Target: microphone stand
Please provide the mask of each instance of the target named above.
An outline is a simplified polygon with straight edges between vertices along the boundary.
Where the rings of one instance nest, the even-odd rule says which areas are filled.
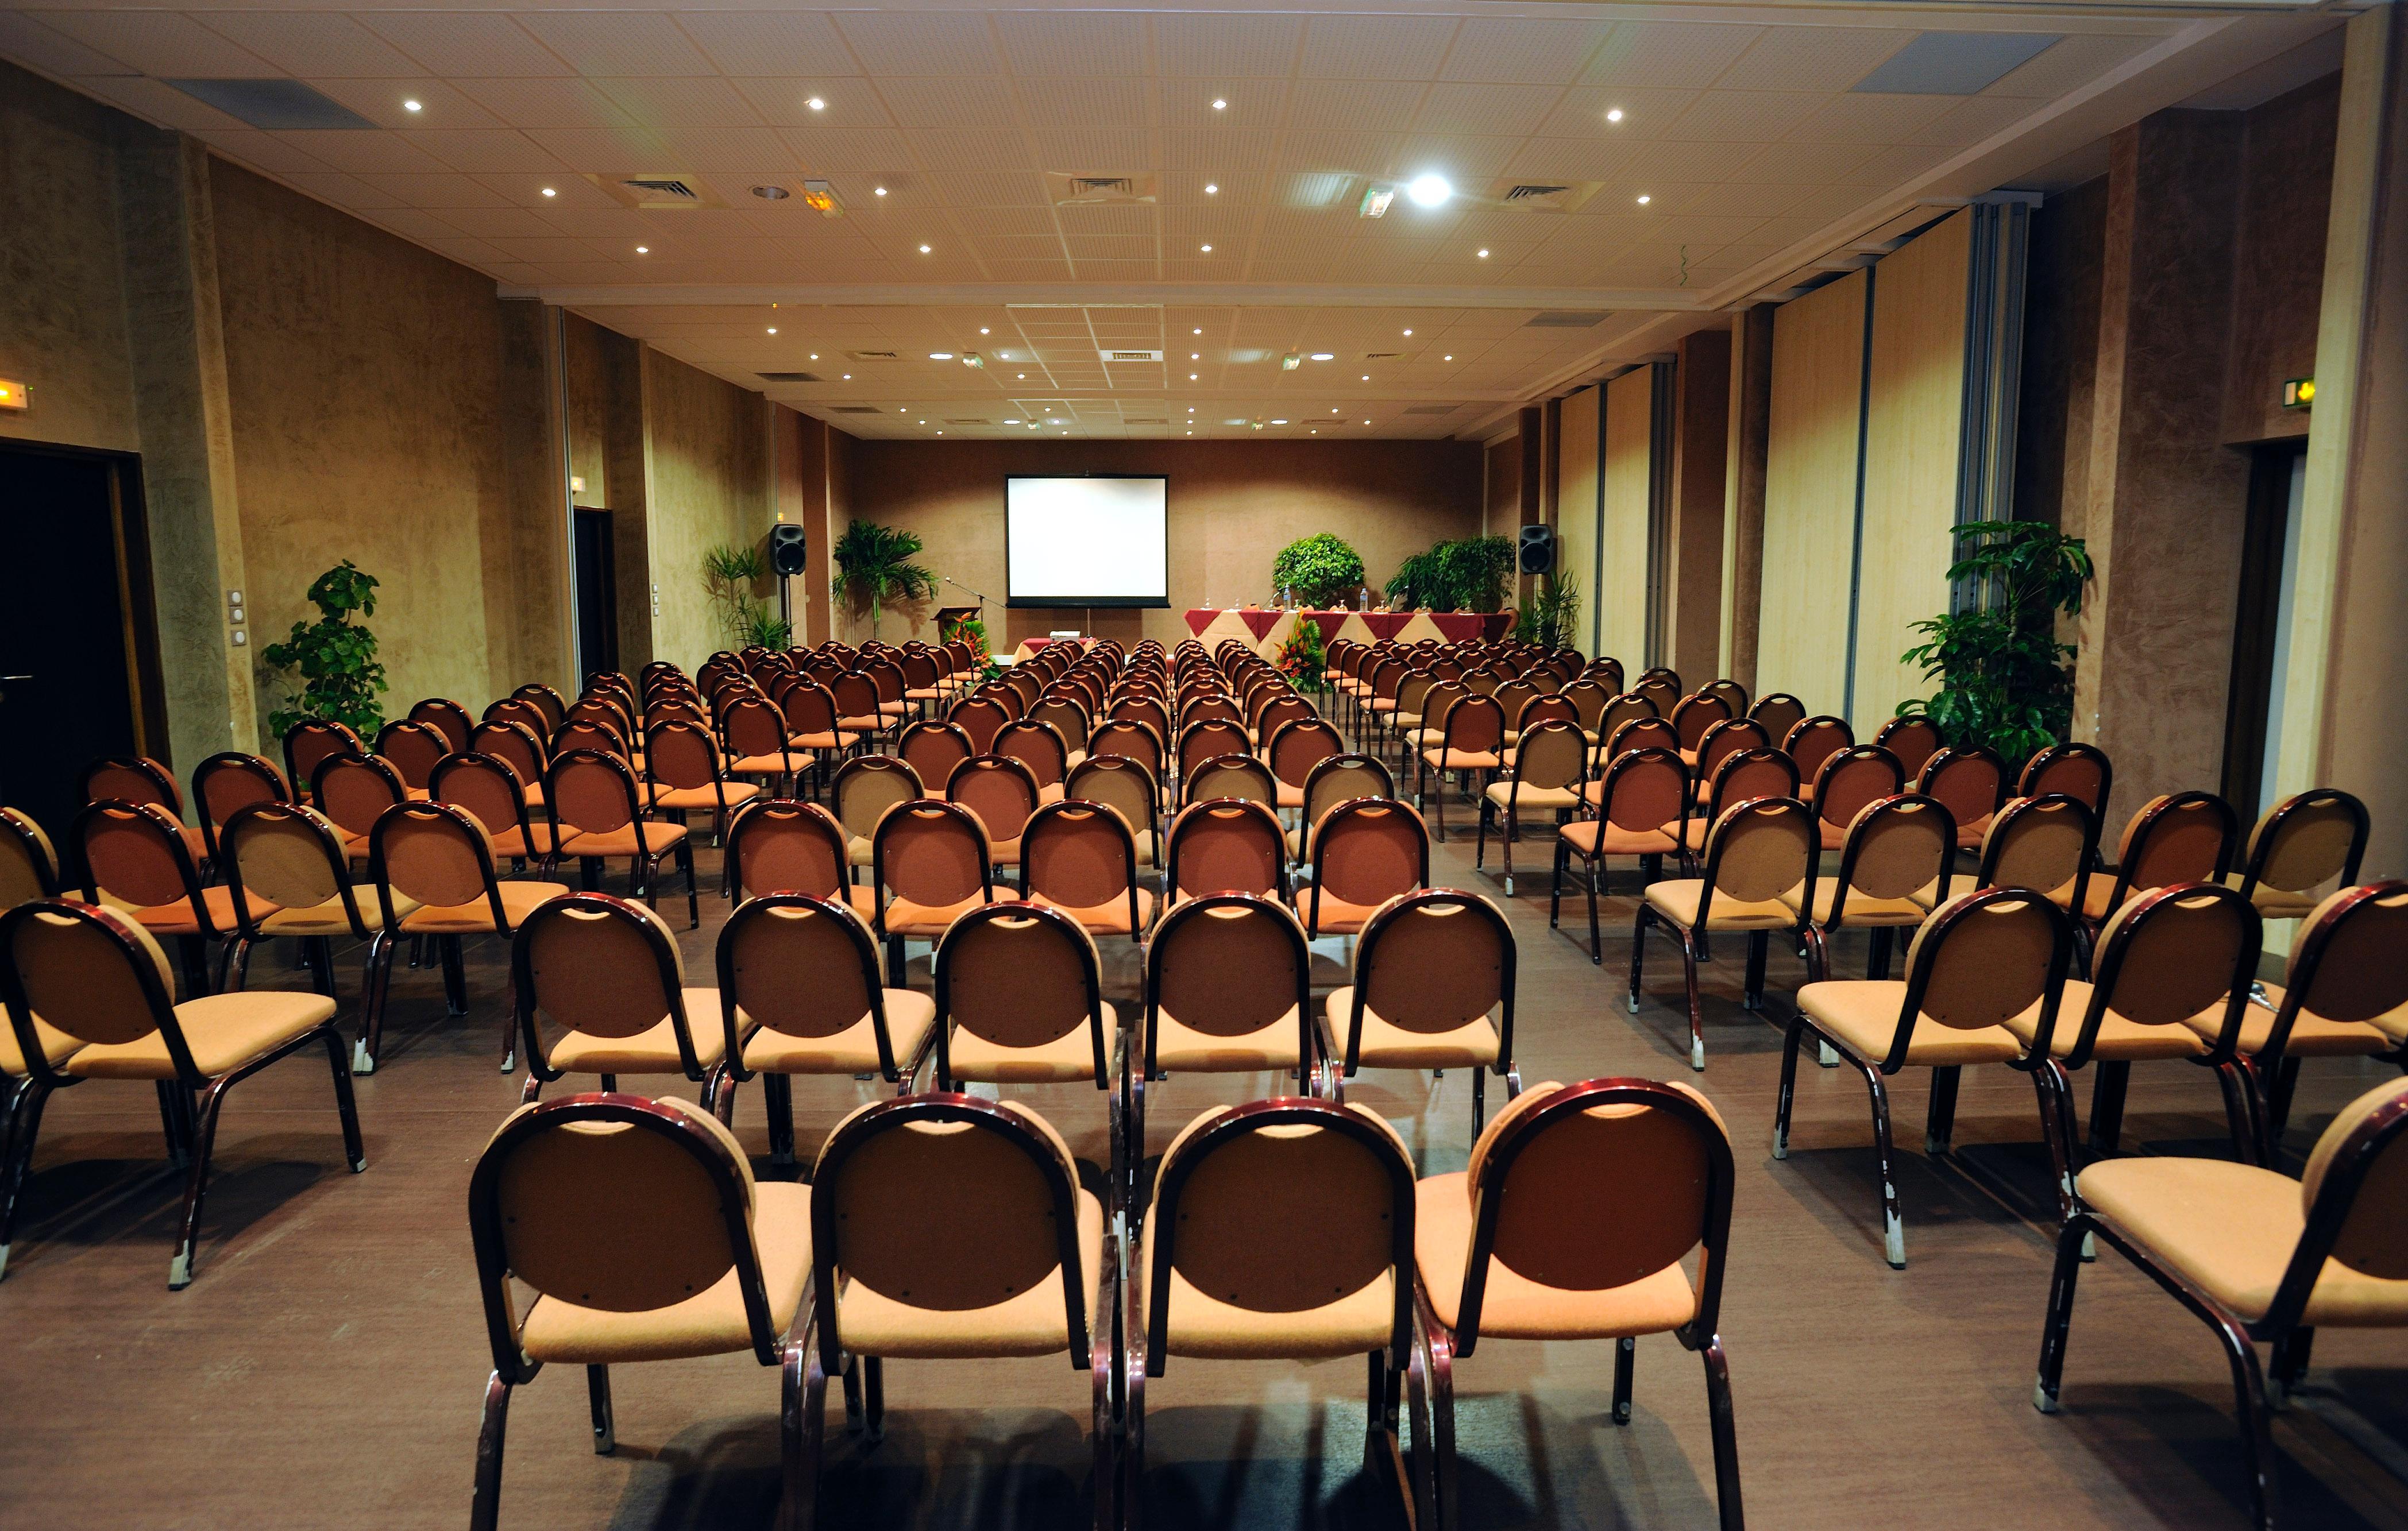
[[[983,625],[984,618],[983,608],[988,598],[982,594],[953,579],[949,575],[939,574],[939,580],[976,597],[980,607],[980,621]],[[991,652],[993,640],[990,635],[989,643]]]

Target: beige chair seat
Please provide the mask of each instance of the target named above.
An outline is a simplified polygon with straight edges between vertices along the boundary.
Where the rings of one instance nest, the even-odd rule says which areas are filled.
[[[891,718],[904,715],[910,710],[907,700],[881,701],[878,705],[878,710],[882,717]]]
[[[1094,907],[1073,907],[1039,895],[1032,895],[1030,902],[1062,910],[1092,934],[1129,935],[1151,927],[1154,911],[1154,895],[1147,889],[1140,887],[1134,890],[1138,916],[1134,930],[1131,923],[1129,900],[1125,895]]]
[[[547,1063],[556,1070],[581,1073],[682,1074],[685,1067],[678,1048],[673,1021],[666,1017],[644,1031],[623,1037],[604,1037],[571,1030],[547,1044]],[[687,987],[682,992],[696,1061],[706,1069],[717,1065],[725,1051],[720,999],[717,989]]]
[[[874,922],[878,909],[878,896],[875,889],[865,883],[857,882],[847,887],[845,902],[867,923]]]
[[[179,898],[169,903],[147,907],[130,907],[104,894],[102,903],[121,908],[154,935],[168,936],[199,935],[203,928],[195,915],[190,897]],[[231,933],[236,928],[231,889],[222,884],[202,888],[202,906],[211,929],[221,933]],[[364,839],[358,843],[358,853],[364,856],[367,848]],[[265,902],[255,898],[251,901],[255,909]]]
[[[1068,1338],[1061,1274],[1058,1268],[1006,1301],[976,1309],[948,1309],[919,1307],[844,1278],[838,1301],[838,1329],[847,1351],[858,1355],[922,1359],[965,1359],[1055,1354],[1068,1349]],[[1094,1194],[1077,1192],[1082,1290],[1089,1303],[1102,1262],[1104,1222],[1102,1207]],[[1108,1317],[1089,1313],[1090,1329],[1104,1336],[1111,1332]]]
[[[1326,891],[1320,892],[1317,918],[1314,906],[1315,887],[1311,881],[1298,885],[1292,905],[1297,920],[1321,936],[1358,934],[1381,906],[1353,903]]]
[[[1918,927],[1928,916],[1931,909],[1913,895],[1901,898],[1880,898],[1857,890],[1851,890],[1843,914],[1848,927]],[[1815,885],[1813,921],[1828,927],[1841,885],[1836,878],[1819,880]],[[1800,906],[1795,890],[1780,896],[1779,902],[1795,912]]]
[[[2391,1052],[2408,1033],[2408,1006],[2377,1017],[2372,1023],[2334,1022],[2303,1010],[2297,1017],[2285,1047],[2286,1056],[2349,1056]],[[2276,1011],[2253,1002],[2244,1006],[2238,1047],[2243,1053],[2261,1052],[2271,1037]],[[2213,1039],[2221,1024],[2220,1009],[2200,1017],[2186,1018],[2183,1023]],[[2281,1007],[2286,991],[2277,984],[2263,984],[2269,1006]]]
[[[1630,1337],[1675,1330],[1697,1317],[1697,1296],[1687,1276],[1677,1264],[1622,1286],[1591,1290],[1560,1289],[1530,1279],[1492,1256],[1486,1277],[1479,1326],[1482,1338],[1558,1339]],[[1456,1325],[1474,1228],[1467,1174],[1456,1173],[1422,1180],[1416,1187],[1415,1248],[1423,1287],[1439,1320],[1451,1329]]]
[[[322,1024],[337,1012],[337,1000],[309,992],[279,990],[232,993],[203,996],[177,1006],[174,1010],[197,1070],[206,1075],[221,1075],[263,1055]],[[130,1042],[85,1046],[65,1059],[63,1071],[79,1079],[171,1080],[177,1077],[163,1032],[154,1031]]]
[[[706,785],[696,787],[656,789],[650,799],[655,811],[715,811],[720,808],[723,794],[726,808],[732,809],[758,795],[761,790],[757,784],[750,782],[725,781],[715,786]]]
[[[874,850],[872,838],[865,836],[853,836],[848,840],[848,860],[853,866],[867,867],[874,864]]]
[[[580,833],[570,826],[562,851],[566,856],[604,858],[631,857],[638,852],[637,825],[631,824],[605,833]],[[686,838],[687,831],[683,825],[647,822],[642,827],[643,849],[655,856],[672,851]]]
[[[1878,1063],[1889,1056],[1908,985],[1902,980],[1857,980],[1811,982],[1798,991],[1798,1008],[1825,1034],[1868,1063]],[[1909,1066],[1939,1067],[2001,1062],[2022,1056],[2025,1043],[2004,1025],[1957,1029],[1922,1016],[1917,1019],[1905,1062]]]
[[[1156,856],[1156,841],[1154,834],[1150,829],[1134,829],[1132,835],[1137,862],[1140,866],[1154,867],[1159,866]]]
[[[775,776],[784,774],[789,768],[789,758],[792,769],[800,770],[811,765],[814,757],[808,751],[797,751],[790,756],[768,754],[741,756],[728,763],[726,768],[730,776]]]
[[[940,699],[947,694],[946,689],[939,687],[918,687],[906,689],[904,696],[907,701],[928,701]]]
[[[598,1365],[692,1358],[752,1351],[752,1337],[738,1273],[732,1268],[714,1284],[692,1297],[664,1309],[624,1312],[581,1307],[548,1295],[536,1298],[519,1334],[521,1348],[530,1359],[570,1365]],[[762,1180],[754,1185],[752,1226],[772,1328],[782,1335],[791,1329],[811,1271],[810,1186]]]
[[[1476,751],[1449,749],[1425,749],[1421,757],[1429,767],[1440,770],[1489,769],[1499,767],[1502,763],[1500,755],[1494,751]]]
[[[1310,1360],[1367,1354],[1389,1345],[1395,1322],[1394,1272],[1384,1269],[1362,1287],[1319,1307],[1286,1312],[1261,1311],[1225,1303],[1199,1291],[1174,1266],[1169,1275],[1166,1344],[1169,1353],[1200,1358],[1240,1360]],[[1153,1288],[1150,1265],[1140,1265],[1138,1273],[1140,1334],[1150,1334]]]
[[[1499,1039],[1493,1024],[1484,1015],[1448,1032],[1410,1031],[1388,1022],[1366,1006],[1357,1066],[1410,1069],[1483,1066],[1495,1064],[1499,1052]],[[1342,1064],[1346,1052],[1354,990],[1350,984],[1333,991],[1326,999],[1326,1013],[1335,1057]]]
[[[1826,820],[1817,819],[1817,823],[1822,850],[1827,852],[1836,853],[1844,850],[1850,827],[1845,824],[1835,824]]]
[[[497,861],[549,856],[557,853],[558,846],[554,827],[547,821],[531,820],[524,834],[515,825],[489,836],[491,852]]]
[[[1484,797],[1502,810],[1512,807],[1517,813],[1546,814],[1569,810],[1577,807],[1582,800],[1573,789],[1521,786],[1517,803],[1513,782],[1497,781],[1485,787]]]
[[[489,902],[482,897],[459,906],[423,906],[403,915],[398,929],[410,934],[461,934],[494,931]],[[505,918],[513,930],[538,907],[552,898],[570,893],[568,886],[552,881],[503,880],[496,884]]]
[[[2251,890],[2251,899],[2262,919],[2303,919],[2312,914],[2321,900],[2315,893],[2296,893],[2274,888],[2261,882]],[[2245,872],[2236,870],[2226,874],[2222,880],[2226,885],[2239,889],[2245,880]]]
[[[789,747],[798,751],[831,751],[848,749],[859,740],[860,735],[853,732],[838,730],[789,735]]]
[[[857,738],[861,734],[881,732],[886,725],[886,719],[882,716],[871,714],[840,716],[837,721],[838,729],[841,733],[849,733]]]
[[[1633,830],[1601,820],[1584,820],[1560,826],[1559,837],[1584,856],[1609,855],[1656,855],[1676,853],[1680,846],[1671,835],[1661,829]]]
[[[1720,931],[1787,930],[1799,923],[1798,910],[1782,897],[1759,901],[1739,900],[1725,894],[1713,899],[1706,928]],[[1698,906],[1708,885],[1703,880],[1691,879],[1652,882],[1644,892],[1645,902],[1659,914],[1683,929],[1696,929]]]
[[[2272,1303],[2305,1225],[2300,1183],[2277,1172],[2227,1161],[2169,1157],[2132,1157],[2103,1160],[2081,1171],[2076,1181],[2082,1200],[2128,1232],[2158,1258],[2244,1320],[2262,1319]],[[2315,1326],[2391,1326],[2408,1323],[2408,1281],[2370,1277],[2329,1259],[2305,1307],[2303,1324]]]
[[[1301,809],[1304,805],[1304,788],[1283,781],[1275,781],[1275,807],[1283,809]]]
[[[351,923],[339,894],[316,905],[298,908],[280,908],[256,919],[262,934],[273,937],[340,937],[351,934]],[[362,927],[372,932],[382,928],[383,914],[371,889],[359,889],[353,894]],[[421,906],[397,891],[393,896],[397,911],[404,918]]]
[[[1039,788],[1039,802],[1040,806],[1064,801],[1065,792],[1063,784],[1059,782],[1041,783]]]
[[[742,1042],[742,1064],[747,1070],[785,1074],[824,1074],[849,1075],[873,1072],[880,1067],[875,1027],[867,1012],[845,1030],[821,1037],[797,1037],[764,1027],[756,1029],[751,1018],[739,1009],[738,1018]],[[908,1068],[929,1035],[935,1017],[934,997],[910,989],[882,989],[888,1036],[897,1068]]]
[[[1154,1045],[1155,1066],[1168,1072],[1243,1072],[1293,1070],[1299,1066],[1299,1022],[1297,1009],[1292,1006],[1283,1017],[1257,1031],[1233,1035],[1207,1033],[1189,1026],[1166,1010],[1159,1011]]]
[[[1082,1023],[1052,1041],[1032,1047],[1004,1046],[955,1026],[946,1042],[949,1073],[956,1080],[996,1083],[1031,1083],[1092,1081],[1096,1076],[1094,1049],[1089,1026]],[[1103,1033],[1107,1040],[1107,1068],[1110,1065],[1110,1040],[1120,1030],[1116,1011],[1111,1002],[1101,1002]]]
[[[2102,1017],[2093,1050],[2095,1059],[2112,1062],[2149,1061],[2202,1056],[2210,1050],[2205,1037],[2214,1036],[2220,1028],[2226,1006],[2220,1000],[2195,1020],[2204,1023],[2200,1030],[2192,1030],[2190,1019],[2179,1024],[2150,1025],[2130,1020],[2112,1010]],[[2067,979],[2051,1039],[2051,1054],[2060,1058],[2070,1055],[2080,1035],[2083,1020],[2093,1001],[2093,985],[2080,980]],[[2038,1033],[2039,1009],[2035,1008],[2001,1023],[2028,1051]]]
[[[45,1061],[55,1067],[75,1053],[83,1044],[73,1037],[49,1024],[37,1015],[31,1017],[34,1033]],[[14,1027],[5,1013],[0,1013],[0,1075],[23,1079],[30,1073],[25,1055],[20,1046]]]
[[[945,906],[927,906],[898,896],[888,902],[884,909],[883,928],[886,935],[932,938],[942,935],[959,916],[990,901],[974,894],[968,898]]]
[[[1977,820],[1957,825],[1956,842],[1958,849],[1978,851],[1982,849],[1994,815],[1985,815]]]

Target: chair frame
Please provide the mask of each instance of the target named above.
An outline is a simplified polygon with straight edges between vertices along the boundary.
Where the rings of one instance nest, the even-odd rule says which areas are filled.
[[[1695,926],[1686,930],[1659,916],[1642,896],[1635,914],[1627,1009],[1636,1015],[1641,1001],[1645,933],[1651,924],[1660,924],[1676,937],[1683,956],[1691,1041],[1690,1061],[1693,1071],[1703,1071],[1705,1054],[1698,964],[1711,959],[1709,927],[1721,863],[1728,840],[1725,829],[1732,815],[1775,804],[1788,804],[1806,817],[1810,838],[1800,893],[1800,909],[1790,934],[1802,944],[1813,904],[1819,864],[1819,827],[1813,809],[1794,798],[1754,798],[1728,808],[1709,834]],[[1747,937],[1747,955],[1742,1003],[1744,1009],[1755,1012],[1762,1010],[1765,970],[1772,930],[1726,932]]]
[[[1518,949],[1509,923],[1502,913],[1479,894],[1458,889],[1426,888],[1390,899],[1365,925],[1358,938],[1350,984],[1352,998],[1343,1047],[1334,1036],[1324,1037],[1324,1075],[1330,1101],[1343,1105],[1344,1081],[1359,1072],[1363,1018],[1368,1007],[1368,977],[1379,944],[1390,928],[1407,915],[1426,908],[1452,907],[1472,910],[1490,923],[1502,938],[1498,1060],[1487,1067],[1471,1067],[1474,1142],[1485,1123],[1485,1077],[1491,1071],[1506,1080],[1508,1101],[1519,1096],[1523,1085],[1512,1057],[1512,1025],[1518,980]]]
[[[532,937],[545,925],[572,913],[601,914],[638,930],[655,961],[686,1080],[710,1086],[713,1071],[703,1068],[694,1043],[692,1019],[686,1014],[677,945],[656,918],[629,900],[600,892],[576,891],[548,900],[530,911],[513,933],[509,978],[528,1070],[521,1096],[522,1105],[538,1100],[543,1084],[566,1077],[566,1070],[551,1067],[537,1024],[538,1003],[531,964]],[[603,1093],[617,1093],[616,1074],[600,1073]],[[704,1097],[716,1107],[712,1090],[706,1089]]]

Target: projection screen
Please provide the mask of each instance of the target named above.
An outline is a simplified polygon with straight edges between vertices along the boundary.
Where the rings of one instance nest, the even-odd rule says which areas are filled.
[[[1006,488],[1007,604],[1021,607],[1168,607],[1167,479],[1156,476],[1097,476],[1075,477],[1010,477]]]

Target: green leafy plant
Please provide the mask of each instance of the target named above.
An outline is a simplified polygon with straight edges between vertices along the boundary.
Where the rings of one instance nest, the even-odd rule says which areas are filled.
[[[933,572],[910,560],[923,551],[924,541],[917,534],[854,519],[831,551],[838,570],[834,585],[835,594],[858,608],[866,605],[870,614],[873,639],[878,636],[882,609],[888,605],[929,598],[936,593],[937,581]]]
[[[1985,745],[2012,766],[2068,735],[2072,711],[2074,647],[2057,641],[2057,615],[2078,613],[2094,566],[2084,541],[2040,521],[1971,522],[1956,528],[1961,555],[1946,573],[1951,582],[1973,581],[1981,603],[1965,611],[1945,613],[1913,624],[1928,640],[1901,653],[1900,662],[1921,666],[1925,680],[1938,686],[1932,696],[1900,703],[1898,712],[1928,714],[1950,742]]]
[[[1578,578],[1567,569],[1542,578],[1528,599],[1520,604],[1512,636],[1519,640],[1555,648],[1570,646],[1581,607]]]
[[[1323,607],[1342,601],[1365,584],[1366,573],[1362,558],[1351,545],[1332,533],[1320,533],[1294,541],[1276,555],[1272,572],[1273,592],[1288,592],[1297,603],[1310,607]]]
[[[1514,540],[1499,536],[1446,540],[1404,560],[1385,588],[1393,605],[1402,608],[1493,613],[1503,608],[1507,582],[1513,570],[1516,556]]]
[[[1297,620],[1293,630],[1278,650],[1274,662],[1277,668],[1299,688],[1315,688],[1320,686],[1326,663],[1326,646],[1318,623],[1311,621]]]
[[[742,639],[746,646],[755,645],[771,650],[782,650],[791,646],[793,636],[792,622],[778,615],[765,605],[755,605],[750,612]]]
[[[379,581],[348,560],[320,575],[306,594],[322,614],[315,622],[295,622],[287,639],[262,651],[264,663],[278,669],[299,672],[300,691],[293,705],[270,712],[269,730],[280,736],[304,719],[318,718],[344,723],[364,737],[373,737],[384,722],[377,695],[388,689],[383,667],[377,659],[378,640],[371,631],[351,619],[374,615]]]
[[[756,642],[782,649],[784,640],[770,644],[762,633],[784,628],[790,635],[790,627],[778,622],[753,594],[754,586],[767,575],[767,564],[757,548],[720,545],[708,550],[703,556],[704,581],[723,639],[730,648],[740,648]]]

